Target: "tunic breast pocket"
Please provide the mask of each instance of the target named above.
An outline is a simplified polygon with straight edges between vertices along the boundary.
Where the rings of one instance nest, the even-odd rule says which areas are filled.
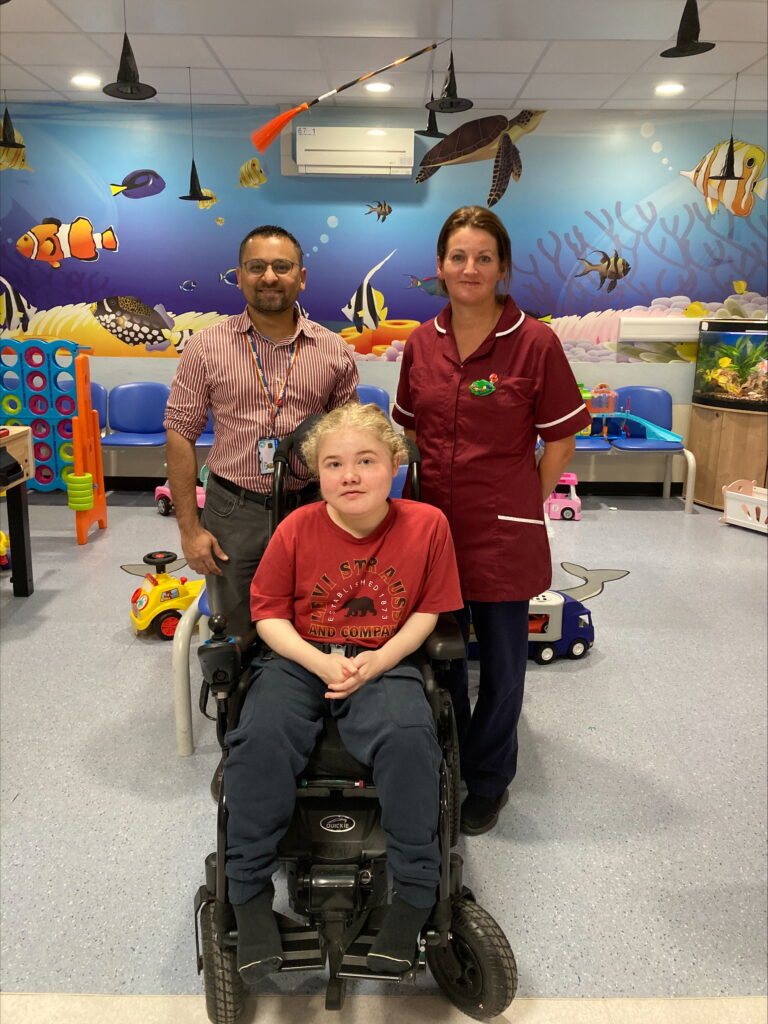
[[[482,400],[482,412],[488,414],[487,429],[494,433],[507,451],[522,451],[529,448],[534,434],[534,408],[535,386],[532,379],[519,377],[509,377],[496,383],[494,392]]]

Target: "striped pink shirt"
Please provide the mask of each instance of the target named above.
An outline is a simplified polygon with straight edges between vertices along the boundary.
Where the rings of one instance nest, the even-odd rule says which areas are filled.
[[[247,310],[203,329],[187,341],[172,383],[163,426],[193,441],[203,432],[209,410],[213,413],[215,440],[206,464],[213,473],[253,491],[270,492],[272,476],[259,473],[257,443],[260,438],[287,436],[305,417],[333,409],[355,398],[359,374],[348,348],[340,336],[310,320],[299,317],[295,335],[272,342],[254,330]],[[272,431],[272,410],[263,390],[247,334],[252,328],[263,373],[273,401],[281,390],[289,367],[293,340],[298,338],[298,347]],[[298,489],[309,479],[307,474],[303,479],[289,481],[289,490]]]

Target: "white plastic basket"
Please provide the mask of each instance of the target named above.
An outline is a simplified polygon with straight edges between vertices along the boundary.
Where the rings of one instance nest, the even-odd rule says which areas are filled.
[[[737,480],[729,485],[723,486],[724,513],[721,517],[720,522],[741,526],[764,533],[768,533],[768,488],[757,486],[755,481]]]

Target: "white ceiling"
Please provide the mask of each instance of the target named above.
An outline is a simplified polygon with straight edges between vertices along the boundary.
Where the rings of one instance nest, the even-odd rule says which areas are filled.
[[[658,53],[675,42],[684,0],[453,0],[453,45],[458,93],[474,100],[475,109],[683,109],[732,110],[735,76],[738,72],[738,109],[766,109],[767,37],[765,0],[699,0],[701,39],[716,43],[716,49],[696,57],[668,59]],[[125,0],[127,27],[142,81],[155,86],[158,95],[148,103],[188,103],[188,65],[195,104],[270,106],[303,102],[451,34],[451,0]],[[0,84],[7,102],[126,102],[72,87],[69,79],[78,72],[92,72],[105,84],[115,81],[123,39],[123,0],[11,0],[0,7]],[[345,106],[418,108],[442,88],[450,51],[448,44],[380,77],[393,85],[391,93],[372,95],[360,84],[323,103]],[[654,85],[669,78],[682,82],[686,91],[674,99],[654,97]]]

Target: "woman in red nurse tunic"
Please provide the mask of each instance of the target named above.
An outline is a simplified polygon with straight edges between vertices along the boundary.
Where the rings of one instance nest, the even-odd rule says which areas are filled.
[[[480,649],[480,687],[474,711],[470,713],[466,663],[449,679],[460,737],[462,771],[469,792],[462,806],[461,828],[465,835],[483,834],[495,825],[517,767],[517,724],[522,706],[527,652],[528,600],[550,586],[551,564],[542,501],[551,492],[575,450],[574,435],[591,421],[559,340],[549,327],[521,312],[510,296],[497,295],[497,286],[508,279],[511,263],[511,241],[499,217],[483,207],[469,206],[454,211],[442,227],[437,244],[437,271],[451,302],[435,319],[422,325],[411,334],[405,349],[393,418],[415,439],[422,453],[422,498],[440,508],[449,520],[455,544],[465,605],[457,614],[466,641],[472,620]],[[537,467],[534,451],[538,434],[547,444]]]

